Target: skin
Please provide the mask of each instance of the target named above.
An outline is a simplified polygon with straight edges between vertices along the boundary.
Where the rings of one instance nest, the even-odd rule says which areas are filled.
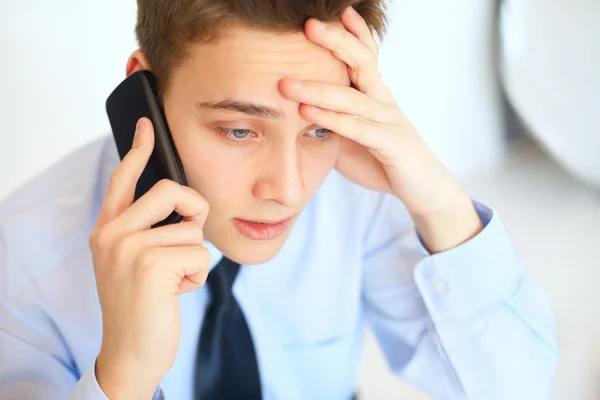
[[[211,207],[204,229],[205,238],[231,258],[243,264],[261,263],[275,256],[284,243],[293,224],[278,239],[263,241],[251,240],[240,234],[233,225],[232,218],[251,220],[279,220],[298,215],[335,165],[340,153],[340,141],[337,135],[329,134],[323,139],[316,137],[320,127],[307,120],[300,114],[298,102],[285,98],[277,87],[283,77],[324,82],[334,85],[349,85],[349,78],[344,64],[325,49],[309,41],[301,31],[284,35],[238,27],[227,31],[219,41],[203,46],[194,47],[190,59],[174,73],[171,87],[165,97],[165,111],[190,184],[207,200]],[[248,115],[243,113],[198,107],[196,103],[215,102],[232,99],[268,106],[282,115],[276,118]],[[243,141],[231,141],[232,132],[227,137],[215,133],[214,127],[253,131]],[[136,69],[142,66],[142,55],[137,53],[130,63]]]
[[[134,186],[147,162],[154,145],[153,128],[147,119],[141,119],[132,150],[114,172],[98,219],[89,238],[103,318],[103,339],[95,374],[102,389],[110,399],[149,399],[175,359],[180,335],[179,295],[203,286],[210,259],[203,240],[208,239],[227,256],[245,265],[264,262],[277,254],[293,225],[277,240],[253,241],[239,234],[232,218],[276,220],[293,216],[294,221],[333,167],[339,170],[346,178],[367,188],[393,194],[405,203],[429,252],[442,252],[473,238],[483,227],[470,199],[424,143],[398,107],[391,93],[383,84],[377,65],[377,45],[364,21],[352,8],[345,10],[339,23],[322,24],[314,19],[307,21],[304,32],[283,34],[231,25],[217,43],[191,46],[191,57],[176,70],[165,96],[165,112],[191,187],[183,187],[168,181],[161,182],[134,204]],[[267,106],[275,110],[278,118],[212,109],[205,104],[235,99]],[[148,228],[175,210],[185,217],[184,223],[153,229]],[[142,52],[136,51],[127,64],[127,74],[150,67]],[[249,133],[240,143],[230,131],[225,135],[218,133],[217,127]],[[316,137],[316,132],[327,133],[325,142]]]

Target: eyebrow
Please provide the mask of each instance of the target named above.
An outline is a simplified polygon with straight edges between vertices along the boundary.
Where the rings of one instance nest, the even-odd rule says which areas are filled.
[[[201,109],[223,111],[227,111],[243,113],[252,116],[274,119],[281,119],[285,117],[285,111],[264,105],[263,105],[250,102],[226,99],[226,100],[207,102],[197,102],[195,106]]]

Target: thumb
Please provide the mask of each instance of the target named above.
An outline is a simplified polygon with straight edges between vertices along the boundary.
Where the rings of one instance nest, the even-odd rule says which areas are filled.
[[[110,221],[118,216],[133,203],[137,183],[148,162],[151,155],[154,149],[154,134],[152,123],[146,118],[141,118],[138,122],[135,134],[133,140],[132,147],[112,174],[99,217],[100,224]]]

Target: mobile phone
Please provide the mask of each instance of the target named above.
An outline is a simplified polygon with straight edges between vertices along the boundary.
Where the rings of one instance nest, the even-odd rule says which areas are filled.
[[[122,160],[132,147],[137,122],[142,117],[147,117],[153,124],[155,139],[154,149],[149,161],[140,177],[136,187],[134,202],[147,192],[162,179],[170,179],[182,185],[188,185],[182,165],[167,122],[162,101],[158,93],[156,77],[149,71],[143,70],[130,75],[111,93],[106,102],[106,109],[119,155]],[[165,219],[153,225],[152,228],[170,224],[179,223],[184,219],[178,213],[174,212]]]

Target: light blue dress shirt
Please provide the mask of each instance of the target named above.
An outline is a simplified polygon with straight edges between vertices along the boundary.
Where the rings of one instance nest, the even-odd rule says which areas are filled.
[[[486,228],[468,242],[443,253],[429,255],[421,245],[406,209],[397,198],[359,188],[334,171],[329,175],[298,220],[284,246],[275,258],[261,265],[242,266],[233,290],[248,322],[255,344],[264,400],[347,400],[356,391],[366,323],[373,328],[392,370],[407,381],[441,399],[522,400],[547,399],[557,357],[557,343],[553,314],[545,295],[526,274],[497,215],[482,203],[474,202]],[[4,400],[63,399],[106,400],[95,378],[94,364],[101,345],[102,323],[88,240],[99,211],[110,175],[119,161],[112,137],[103,138],[78,150],[20,188],[0,206],[0,398]],[[176,361],[159,386],[167,399],[192,400],[196,348],[209,296],[206,287],[181,296],[182,334]],[[223,255],[208,242],[213,267]]]

